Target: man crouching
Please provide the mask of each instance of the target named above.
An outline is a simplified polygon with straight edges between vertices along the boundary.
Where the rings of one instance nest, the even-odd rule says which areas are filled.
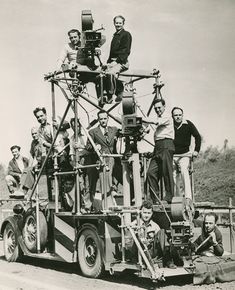
[[[153,262],[158,264],[160,267],[164,266],[173,269],[177,268],[173,262],[170,251],[170,247],[167,241],[167,237],[164,230],[159,227],[159,225],[152,220],[153,210],[153,206],[152,201],[146,200],[148,201],[144,201],[140,209],[141,211],[140,218],[140,222],[136,219],[130,224],[134,229],[138,239],[140,242],[144,250],[147,250],[149,255],[150,255]],[[126,239],[128,242],[127,248],[133,260],[137,258],[138,254],[137,246],[132,241],[131,243],[131,238],[128,241],[128,232]]]

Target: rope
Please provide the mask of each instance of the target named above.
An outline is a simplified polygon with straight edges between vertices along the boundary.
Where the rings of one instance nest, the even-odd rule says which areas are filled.
[[[145,97],[153,94],[151,93],[149,93],[144,95],[138,96],[136,96],[136,99]]]

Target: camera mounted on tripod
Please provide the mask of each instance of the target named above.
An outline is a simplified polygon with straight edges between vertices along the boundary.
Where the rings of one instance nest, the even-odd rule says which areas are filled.
[[[97,68],[97,66],[95,63],[95,58],[96,56],[99,62],[99,65],[102,65],[99,55],[100,55],[100,51],[98,48],[102,46],[105,42],[106,40],[104,35],[99,31],[104,29],[102,28],[95,30],[93,30],[93,25],[94,21],[90,10],[84,10],[82,11],[81,20],[82,24],[81,43],[81,50],[78,52],[77,57],[77,63],[82,63],[80,64],[86,65],[93,70]]]
[[[136,105],[134,97],[132,92],[126,92],[123,94],[122,103],[122,109],[123,113],[122,118],[122,129],[121,134],[125,137],[131,137],[139,139],[142,133],[142,127],[143,129],[142,122],[142,118],[137,116],[136,109]]]

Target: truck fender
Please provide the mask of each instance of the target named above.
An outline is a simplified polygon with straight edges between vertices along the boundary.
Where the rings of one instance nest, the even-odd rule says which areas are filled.
[[[1,235],[3,235],[6,225],[9,223],[11,224],[18,238],[21,234],[21,230],[22,230],[21,226],[22,220],[22,216],[16,215],[13,216],[8,216],[4,221],[2,224],[1,229]]]

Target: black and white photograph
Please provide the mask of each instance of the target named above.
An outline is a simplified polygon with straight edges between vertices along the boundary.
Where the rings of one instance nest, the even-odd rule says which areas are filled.
[[[1,89],[0,122],[3,127],[0,145],[0,290],[63,290],[118,289],[211,290],[217,289],[230,290],[235,289],[235,135],[233,127],[235,123],[235,0],[229,0],[68,0],[0,0],[0,85]]]

